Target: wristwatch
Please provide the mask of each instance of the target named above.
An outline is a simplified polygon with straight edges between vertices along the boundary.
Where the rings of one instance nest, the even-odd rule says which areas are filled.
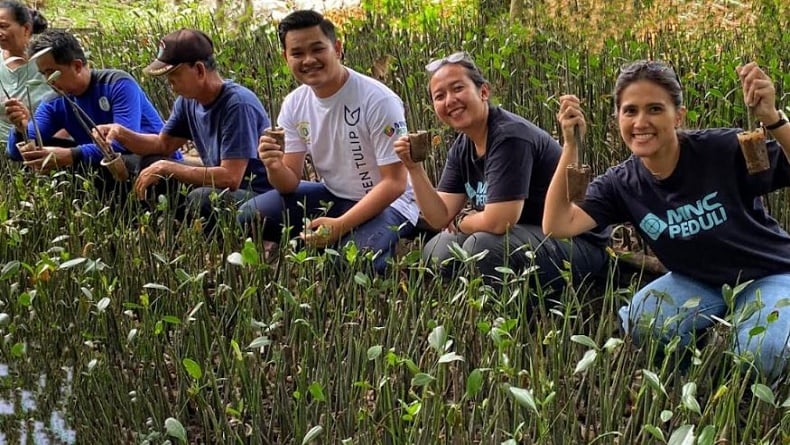
[[[777,129],[783,126],[784,125],[788,124],[788,118],[785,113],[781,110],[777,110],[780,117],[778,121],[769,125],[764,125],[762,126],[766,129],[764,130],[772,131]]]

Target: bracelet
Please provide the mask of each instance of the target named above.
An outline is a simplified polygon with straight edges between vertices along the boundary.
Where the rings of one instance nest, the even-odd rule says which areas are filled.
[[[778,121],[772,124],[768,125],[763,125],[764,129],[770,131],[775,130],[779,128],[788,123],[788,119],[784,112],[782,110],[778,110],[779,115],[780,117]]]
[[[464,208],[456,215],[454,220],[454,224],[457,230],[460,232],[460,225],[464,218],[465,218],[471,214],[474,213],[474,209],[468,208]]]

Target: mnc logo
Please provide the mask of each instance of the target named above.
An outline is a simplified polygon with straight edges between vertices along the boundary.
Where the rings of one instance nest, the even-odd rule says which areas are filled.
[[[483,181],[478,181],[476,189],[472,187],[470,183],[465,183],[465,188],[469,199],[475,209],[483,208],[486,202],[487,190],[487,183],[481,182]]]
[[[643,232],[653,240],[657,240],[665,230],[671,239],[689,237],[701,232],[708,231],[719,225],[723,224],[727,219],[726,211],[723,205],[715,200],[718,192],[713,192],[692,204],[685,204],[673,209],[669,209],[664,220],[652,213],[645,214],[639,225]]]

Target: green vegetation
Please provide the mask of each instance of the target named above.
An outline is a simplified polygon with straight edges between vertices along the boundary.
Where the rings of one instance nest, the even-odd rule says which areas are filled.
[[[266,259],[260,246],[235,234],[232,209],[224,210],[222,241],[206,243],[199,228],[169,223],[166,202],[159,203],[161,212],[133,218],[94,200],[86,180],[63,173],[37,177],[3,161],[0,171],[0,351],[10,375],[0,381],[0,399],[12,399],[18,388],[36,388],[40,374],[48,377],[37,397],[36,419],[48,423],[50,409],[62,407],[80,443],[329,443],[642,444],[774,444],[790,442],[790,391],[787,384],[772,386],[749,371],[748,358],[726,352],[734,319],[728,317],[690,350],[652,343],[638,350],[619,331],[615,311],[638,287],[641,279],[617,273],[559,295],[548,293],[512,272],[500,293],[484,286],[473,274],[444,284],[420,264],[416,245],[405,248],[386,278],[369,274],[370,259],[351,246],[321,253],[284,243],[276,260]],[[790,106],[790,12],[784,1],[765,0],[746,6],[717,2],[714,7],[654,0],[629,3],[616,13],[587,0],[560,9],[551,1],[535,2],[519,20],[481,14],[469,3],[370,1],[351,13],[335,13],[343,28],[348,66],[378,75],[404,98],[411,128],[431,129],[447,140],[428,104],[423,67],[430,58],[463,49],[473,54],[491,80],[496,101],[556,133],[556,96],[570,91],[584,98],[591,127],[587,140],[592,153],[588,161],[597,172],[626,157],[612,118],[611,90],[619,65],[636,58],[655,57],[671,61],[678,68],[690,110],[687,126],[741,125],[746,117],[734,68],[744,54],[756,57],[775,79],[782,105]],[[162,80],[143,77],[140,71],[154,55],[159,36],[180,24],[202,27],[215,37],[222,72],[253,89],[274,114],[293,81],[282,61],[271,24],[228,31],[204,15],[184,13],[163,24],[150,10],[139,17],[80,31],[96,65],[126,68],[139,78],[165,116],[173,97]],[[19,421],[31,416],[17,403],[13,415],[0,416],[0,429],[11,444],[18,440]],[[790,226],[786,191],[767,199],[783,226]],[[339,254],[353,266],[337,272],[328,260]],[[74,370],[70,394],[59,403],[68,368]],[[444,162],[441,148],[429,159],[435,176]],[[636,32],[618,22],[639,16]],[[477,258],[464,258],[472,269]]]

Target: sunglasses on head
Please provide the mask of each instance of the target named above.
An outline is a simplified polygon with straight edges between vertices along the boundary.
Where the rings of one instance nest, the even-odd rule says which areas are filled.
[[[444,65],[450,63],[458,63],[464,61],[471,62],[469,55],[464,51],[460,51],[451,54],[446,57],[435,59],[428,63],[424,68],[430,73],[432,73],[440,68]]]

